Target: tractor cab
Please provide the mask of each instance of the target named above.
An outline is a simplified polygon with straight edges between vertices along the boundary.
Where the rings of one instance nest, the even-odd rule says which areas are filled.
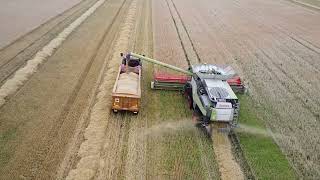
[[[138,74],[140,69],[141,69],[142,63],[140,58],[136,58],[132,56],[129,54],[128,53],[125,57],[122,52],[121,54],[120,52],[120,56],[122,57],[121,72],[123,73],[124,72],[133,72],[137,74]]]

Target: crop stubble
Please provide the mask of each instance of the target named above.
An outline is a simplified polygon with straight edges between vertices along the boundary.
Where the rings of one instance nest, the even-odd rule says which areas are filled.
[[[97,115],[100,122],[105,124],[101,130],[101,136],[97,137],[85,133],[84,149],[80,147],[80,155],[91,151],[89,146],[102,146],[96,150],[98,150],[99,162],[95,164],[90,164],[80,163],[77,168],[71,171],[70,178],[76,177],[80,177],[83,171],[88,168],[96,171],[92,177],[97,179],[112,178],[144,178],[146,170],[145,159],[146,145],[143,137],[139,136],[141,131],[138,131],[146,125],[146,117],[147,111],[143,111],[137,116],[127,113],[112,114],[102,112],[109,112],[110,106],[110,98],[107,98],[111,92],[111,88],[120,62],[119,57],[120,52],[124,52],[133,48],[136,50],[146,54],[150,53],[150,20],[147,18],[150,11],[147,1],[141,1],[132,1],[128,14],[122,28],[117,36],[118,38],[111,52],[106,58],[110,59],[100,89],[103,88],[104,95],[98,93],[96,105],[99,104],[99,98],[101,98],[101,112],[95,111],[93,115]],[[86,131],[97,128],[96,126],[92,126],[90,121]],[[98,110],[97,107],[92,107],[92,111]],[[91,138],[97,138],[99,142],[93,143],[97,140]]]
[[[124,174],[125,179],[146,179],[147,175],[147,138],[142,132],[148,127],[148,123],[150,115],[150,111],[152,111],[151,105],[152,101],[152,96],[149,95],[150,92],[144,87],[148,87],[149,83],[147,72],[151,73],[151,70],[148,63],[143,63],[142,92],[142,97],[150,97],[148,98],[143,98],[141,106],[142,110],[138,117],[131,119],[129,132],[128,137],[129,135],[128,144],[127,142],[128,147],[126,156],[126,160]],[[151,2],[148,0],[141,0],[138,5],[137,13],[138,20],[136,23],[134,34],[135,34],[135,42],[132,49],[136,52],[147,55],[148,56],[152,56],[152,47],[153,43],[152,39],[151,12]]]
[[[245,79],[249,85],[251,95],[256,101],[265,107],[265,112],[260,114],[265,117],[267,125],[276,133],[287,135],[282,137],[274,137],[277,142],[302,176],[315,177],[319,176],[319,154],[315,153],[319,148],[320,140],[317,136],[320,127],[319,122],[319,65],[318,60],[320,56],[318,47],[320,39],[319,28],[319,12],[306,9],[284,1],[254,1],[203,1],[197,2],[175,0],[178,9],[181,13],[196,47],[204,62],[230,63]],[[291,137],[290,139],[284,137]]]
[[[152,156],[162,157],[162,162],[159,164],[164,164],[167,166],[159,165],[162,173],[155,176],[159,178],[189,178],[206,179],[219,178],[218,172],[211,141],[205,141],[206,137],[195,128],[191,122],[191,115],[188,111],[191,111],[184,106],[184,99],[179,93],[177,94],[170,92],[160,92],[160,118],[164,122],[154,126],[165,129],[162,131],[166,132],[166,127],[168,126],[174,129],[168,129],[169,135],[157,136],[157,142],[156,148],[160,148],[161,150],[155,152]],[[188,65],[196,63],[200,60],[199,56],[193,48],[193,42],[189,39],[188,35],[178,17],[180,15],[175,10],[171,1],[153,1],[154,12],[154,31],[155,45],[154,49],[155,58],[170,64],[174,64],[179,67],[187,69]],[[177,155],[176,149],[174,149],[179,147],[180,151],[184,151],[184,155]],[[175,52],[170,56],[166,55],[171,52]],[[192,148],[187,147],[193,144]],[[183,117],[186,121],[181,121]],[[185,123],[189,124],[186,126],[183,124]],[[164,71],[162,67],[161,71]]]
[[[4,163],[1,169],[1,176],[4,178],[37,178],[44,179],[51,178],[56,176],[56,168],[64,155],[66,145],[73,132],[78,119],[85,108],[87,101],[90,96],[90,92],[100,68],[101,60],[100,56],[106,51],[101,51],[99,43],[104,36],[103,35],[107,30],[113,16],[121,3],[115,2],[111,0],[101,6],[94,15],[87,20],[81,27],[70,36],[61,47],[18,92],[1,110],[1,129],[2,137],[8,137],[2,143],[1,156],[10,158],[0,162]],[[110,15],[110,18],[98,18],[106,15]],[[86,46],[82,47],[83,42],[86,42]],[[93,34],[87,34],[88,30]],[[103,48],[107,48],[105,43]]]
[[[221,179],[238,179],[245,178],[241,168],[235,159],[233,155],[231,143],[229,140],[228,135],[223,133],[218,133],[215,129],[213,136],[212,143],[213,141],[214,150],[217,162],[219,166],[218,166],[221,177]],[[188,30],[183,21],[181,15],[177,9],[175,3],[172,1],[166,0],[168,7],[176,28],[176,32],[179,34],[179,38],[185,54],[186,54],[186,60],[191,64],[196,64],[202,61],[200,55],[195,48],[194,42],[192,40],[188,31]]]
[[[195,3],[191,1],[174,0],[178,10],[183,18],[188,34],[183,31],[183,25],[177,21],[179,36],[176,32],[166,1],[153,1],[154,39],[154,56],[166,62],[186,69],[188,64],[179,38],[185,40],[185,51],[190,62],[200,58],[191,51],[194,47],[203,62],[230,63],[245,78],[250,88],[251,96],[265,107],[265,113],[260,113],[268,120],[267,124],[275,133],[287,135],[274,137],[291,160],[302,176],[315,177],[319,174],[319,154],[315,153],[320,144],[317,134],[319,130],[319,77],[320,66],[318,62],[320,50],[318,12],[296,6],[284,1],[213,1],[205,0]],[[19,149],[7,170],[3,177],[27,177],[36,178],[52,177],[54,166],[64,154],[67,141],[74,131],[75,120],[80,118],[89,98],[93,98],[90,93],[100,68],[97,68],[105,56],[110,59],[107,70],[109,80],[106,84],[106,90],[110,94],[119,62],[118,52],[133,49],[142,54],[152,56],[151,2],[147,0],[137,0],[136,13],[138,21],[133,21],[127,33],[131,32],[130,36],[120,37],[120,41],[128,43],[128,48],[113,49],[107,52],[100,49],[96,59],[87,75],[82,73],[83,66],[74,75],[87,79],[78,81],[71,77],[67,79],[60,77],[49,78],[55,73],[63,75],[64,71],[52,71],[56,68],[64,68],[73,67],[74,71],[78,66],[70,62],[73,66],[55,65],[49,61],[68,58],[80,63],[91,57],[94,47],[107,49],[116,43],[113,38],[106,36],[111,43],[103,42],[101,48],[95,46],[104,32],[98,28],[94,38],[90,29],[78,30],[83,33],[88,32],[92,35],[84,36],[75,32],[62,49],[73,47],[75,50],[59,50],[29,82],[1,110],[2,128],[15,139],[6,147]],[[192,169],[188,172],[194,172],[195,177],[216,178],[217,174],[213,156],[207,159],[203,155],[213,153],[213,149],[208,148],[203,136],[196,131],[189,131],[191,127],[182,125],[189,134],[179,132],[175,135],[159,136],[156,142],[148,133],[152,133],[155,127],[169,127],[171,119],[167,118],[174,109],[163,112],[158,105],[168,100],[182,100],[171,93],[161,93],[145,90],[151,80],[153,66],[144,62],[143,91],[143,99],[142,104],[143,110],[136,118],[128,114],[109,115],[109,105],[104,107],[105,125],[97,128],[105,131],[101,142],[101,157],[98,161],[97,172],[94,177],[98,179],[105,178],[144,178],[184,177],[188,157],[200,164],[199,169]],[[63,165],[62,178],[77,162],[77,157],[73,156],[82,141],[82,130],[87,123],[84,119],[83,124],[78,126],[75,146],[70,152],[71,163]],[[176,151],[175,147],[189,148],[188,142],[199,145],[197,152],[186,152],[187,157]],[[106,6],[90,19],[93,23],[88,27],[97,28],[95,24],[103,22],[98,19],[110,13],[105,11]],[[46,139],[46,132],[38,130],[35,126],[46,129],[52,122],[59,123],[51,128],[60,130],[53,130]],[[58,90],[53,93],[48,93],[57,86],[62,86],[58,78],[63,78],[66,82],[63,87],[77,87]],[[43,113],[26,114],[22,119],[15,115],[36,110]],[[53,84],[50,86],[38,87],[43,80]],[[65,104],[69,107],[55,109],[55,104]],[[73,44],[86,44],[86,48],[81,50]],[[33,101],[27,96],[43,99],[38,103]],[[176,19],[180,16],[174,10],[171,15]],[[93,39],[88,43],[83,43],[84,38]],[[164,158],[166,153],[172,153],[169,159]],[[204,168],[206,173],[197,176]],[[173,168],[169,172],[165,164]],[[43,172],[40,173],[39,167],[43,167]],[[170,113],[165,116],[158,113]],[[178,121],[172,125],[181,125]],[[18,142],[24,142],[16,148]],[[70,96],[71,89],[75,94]],[[187,40],[190,35],[192,42]],[[111,8],[116,8],[113,2]],[[57,115],[63,111],[62,116]],[[71,82],[77,81],[76,85]],[[67,99],[63,102],[57,101]]]
[[[27,60],[31,59],[35,54],[37,52],[52,39],[58,35],[64,28],[72,22],[94,4],[98,0],[90,0],[88,1],[82,1],[77,5],[61,14],[51,19],[47,22],[41,25],[37,28],[32,31],[21,37],[4,48],[0,49],[0,60],[1,58],[0,67],[0,84],[2,85],[6,79],[13,75],[14,72],[26,63]]]

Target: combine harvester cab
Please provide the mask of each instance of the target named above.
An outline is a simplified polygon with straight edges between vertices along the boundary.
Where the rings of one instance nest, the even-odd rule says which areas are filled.
[[[140,108],[141,94],[141,89],[140,85],[141,81],[141,59],[132,57],[128,53],[125,57],[121,52],[122,62],[119,68],[118,74],[113,88],[112,95],[112,109],[114,112],[123,111],[131,111],[136,114],[138,113]]]

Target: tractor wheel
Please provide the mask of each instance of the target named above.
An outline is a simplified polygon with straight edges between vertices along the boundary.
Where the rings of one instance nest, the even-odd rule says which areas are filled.
[[[184,87],[184,95],[187,100],[188,106],[190,109],[193,109],[193,102],[192,91],[192,87],[190,83],[187,83]]]
[[[201,120],[202,114],[200,110],[196,104],[195,103],[194,101],[192,104],[193,116],[198,117],[196,118],[199,123]]]
[[[187,96],[187,101],[189,109],[193,109],[193,100],[191,96]]]

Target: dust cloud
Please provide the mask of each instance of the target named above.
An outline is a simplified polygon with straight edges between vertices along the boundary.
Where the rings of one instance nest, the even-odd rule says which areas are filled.
[[[154,137],[161,136],[167,134],[173,134],[177,132],[177,131],[186,130],[190,130],[194,128],[194,126],[190,120],[186,119],[187,120],[170,121],[161,123],[150,127],[150,128],[143,130],[142,131],[140,134],[141,136],[145,136]]]
[[[279,133],[272,132],[271,130],[267,128],[267,129],[257,127],[243,124],[239,124],[239,127],[235,129],[236,132],[249,134],[252,135],[264,137],[270,137],[274,139],[283,140],[288,140],[293,141],[297,140],[297,139],[291,136],[286,135]]]
[[[244,124],[239,124],[239,127],[237,128],[236,129],[237,132],[243,133],[247,133],[253,135],[258,135],[266,137],[270,137],[272,132],[269,130],[263,129],[258,127],[246,125]]]

